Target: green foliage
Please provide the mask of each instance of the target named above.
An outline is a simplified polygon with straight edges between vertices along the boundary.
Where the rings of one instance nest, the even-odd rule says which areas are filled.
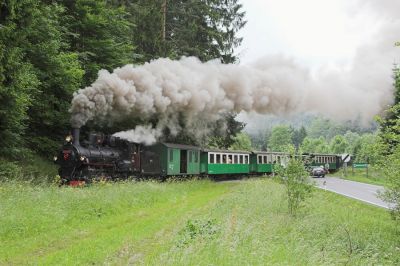
[[[330,152],[336,154],[341,154],[348,150],[348,147],[349,145],[345,137],[341,135],[337,135],[331,140],[330,145]]]
[[[301,148],[302,152],[309,153],[330,153],[330,151],[329,146],[327,142],[323,137],[315,138],[306,137],[303,141]]]
[[[347,148],[346,149],[346,153],[353,154],[351,155],[356,155],[361,146],[360,145],[360,135],[357,133],[349,131],[348,130],[344,136],[345,139],[348,144]]]
[[[65,51],[69,46],[66,39],[65,32],[68,30],[62,25],[63,21],[61,19],[65,14],[64,7],[57,5],[49,5],[37,10],[38,14],[36,20],[30,24],[30,34],[28,38],[26,58],[31,62],[35,69],[36,74],[41,82],[38,93],[34,95],[35,100],[29,110],[29,127],[26,135],[27,135],[29,146],[34,150],[50,158],[59,146],[60,136],[64,135],[65,130],[69,127],[69,103],[73,93],[80,87],[84,73],[79,62],[77,53]]]
[[[399,100],[400,90],[400,70],[397,66],[393,71],[394,73],[395,103],[387,112],[385,118],[378,118],[378,122],[380,123],[380,128],[379,141],[381,154],[385,155],[380,162],[382,172],[386,175],[388,185],[386,187],[383,197],[385,201],[393,204],[391,211],[394,219],[400,223],[400,172],[399,170],[400,164],[400,104]]]
[[[234,137],[242,131],[245,126],[245,124],[241,122],[235,121],[236,114],[232,113],[227,113],[216,123],[212,134],[211,135],[212,137],[208,141],[207,146],[217,148],[224,149],[228,149],[235,142]]]
[[[299,129],[293,129],[292,140],[292,141],[296,148],[297,149],[299,148],[303,141],[307,136],[307,132],[304,126],[300,126],[302,127]]]
[[[279,167],[276,171],[281,181],[285,187],[288,203],[288,210],[291,215],[295,216],[301,206],[307,198],[311,197],[311,194],[313,187],[312,183],[310,182],[309,175],[305,168],[303,161],[299,158],[294,156],[294,152],[292,155],[286,167]]]
[[[239,133],[233,138],[234,142],[230,147],[229,149],[234,150],[252,151],[252,147],[250,137],[245,133]]]
[[[22,169],[16,163],[2,160],[0,160],[0,182],[1,182],[20,179],[20,178],[22,174]]]
[[[8,0],[0,3],[1,16],[0,17],[0,123],[0,153],[4,156],[14,157],[15,158],[21,155],[21,148],[24,143],[23,134],[26,129],[28,117],[27,112],[33,101],[32,95],[37,93],[40,82],[31,63],[26,60],[26,51],[25,47],[31,30],[30,26],[37,17],[37,12],[35,12],[39,5],[38,1],[32,0],[18,1]]]
[[[95,80],[100,69],[112,70],[117,67],[133,62],[134,56],[133,38],[131,33],[134,26],[128,19],[130,15],[122,5],[120,7],[110,4],[105,0],[79,0],[75,1],[62,1],[66,8],[66,13],[65,26],[68,30],[69,41],[71,44],[71,50],[77,52],[81,63],[85,72],[82,86],[90,84]]]
[[[395,151],[384,159],[381,164],[381,169],[385,176],[387,181],[387,185],[385,186],[385,190],[382,196],[385,201],[391,203],[392,205],[391,209],[391,213],[394,219],[400,224],[400,147],[397,147]]]
[[[363,162],[368,162],[373,165],[378,163],[383,159],[384,159],[383,155],[384,155],[386,149],[386,145],[382,142],[380,137],[376,134],[365,134],[360,137],[360,138],[358,142],[354,153],[356,160],[356,161]]]
[[[241,10],[241,5],[238,0],[218,1],[214,0],[210,1],[198,1],[166,0],[146,1],[142,0],[130,1],[121,1],[115,0],[111,3],[118,6],[124,6],[130,15],[130,21],[136,26],[132,31],[133,41],[137,46],[138,57],[141,62],[145,62],[158,57],[167,57],[175,59],[184,56],[197,56],[201,61],[206,61],[217,58],[221,59],[224,63],[231,63],[237,60],[233,49],[240,45],[242,38],[237,36],[237,32],[245,25],[244,14]]]
[[[282,151],[286,150],[288,146],[292,145],[292,131],[290,127],[285,125],[277,125],[279,126],[275,126],[272,130],[271,135],[268,140],[268,145],[269,143],[268,149],[271,151]]]
[[[185,227],[179,232],[180,237],[177,246],[180,247],[186,246],[190,244],[194,241],[199,238],[206,240],[212,239],[215,236],[219,229],[217,225],[215,220],[188,220]]]
[[[164,0],[149,1],[139,0],[132,1],[116,0],[81,0],[73,1],[57,0],[51,1],[29,0],[5,0],[0,3],[0,149],[2,156],[22,160],[31,153],[26,148],[50,158],[60,143],[60,138],[69,128],[69,108],[71,99],[75,91],[95,81],[99,69],[106,69],[110,71],[127,63],[139,63],[163,56],[178,58],[184,55],[198,56],[203,61],[218,58],[225,62],[233,62],[237,60],[233,50],[242,41],[236,34],[245,25],[244,14],[237,0],[222,1],[183,1],[177,0],[167,1],[165,40],[162,36],[163,13],[161,10]],[[228,125],[227,131],[217,134],[217,143],[219,147],[227,148],[234,142],[232,138],[244,127],[241,123],[234,121],[234,114],[227,114],[216,127],[217,132],[222,123]],[[109,131],[131,127],[139,121],[122,121]],[[182,136],[182,140],[188,144],[192,141],[186,136]]]

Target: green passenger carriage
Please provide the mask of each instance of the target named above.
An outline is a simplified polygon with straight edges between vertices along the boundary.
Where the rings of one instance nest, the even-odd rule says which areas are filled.
[[[200,148],[195,146],[166,143],[159,143],[155,145],[146,147],[142,152],[142,173],[146,175],[159,175],[164,176],[187,175],[200,175]]]
[[[312,154],[311,156],[311,160],[307,165],[311,167],[317,166],[321,166],[325,168],[328,166],[329,171],[334,171],[338,169],[339,169],[339,162],[340,164],[339,156],[331,154]]]
[[[200,169],[201,173],[210,175],[239,174],[248,174],[250,171],[250,152],[244,151],[215,150],[207,149],[202,151],[201,158]]]

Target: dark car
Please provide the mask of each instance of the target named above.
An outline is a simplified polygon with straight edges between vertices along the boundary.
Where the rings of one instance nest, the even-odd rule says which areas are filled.
[[[313,167],[311,171],[311,176],[314,177],[325,177],[325,169],[322,167]]]

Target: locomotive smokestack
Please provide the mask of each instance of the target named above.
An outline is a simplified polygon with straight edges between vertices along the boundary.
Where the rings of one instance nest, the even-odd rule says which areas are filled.
[[[80,128],[72,128],[72,134],[73,140],[73,144],[77,146],[80,146],[79,136],[80,134]]]

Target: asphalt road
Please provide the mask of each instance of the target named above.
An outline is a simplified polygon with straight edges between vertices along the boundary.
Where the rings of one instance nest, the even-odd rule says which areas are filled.
[[[367,184],[343,179],[334,177],[326,177],[324,178],[313,178],[319,188],[334,192],[339,194],[345,196],[369,203],[377,206],[385,208],[389,208],[389,204],[378,198],[378,191],[382,191],[385,189],[381,186]]]

